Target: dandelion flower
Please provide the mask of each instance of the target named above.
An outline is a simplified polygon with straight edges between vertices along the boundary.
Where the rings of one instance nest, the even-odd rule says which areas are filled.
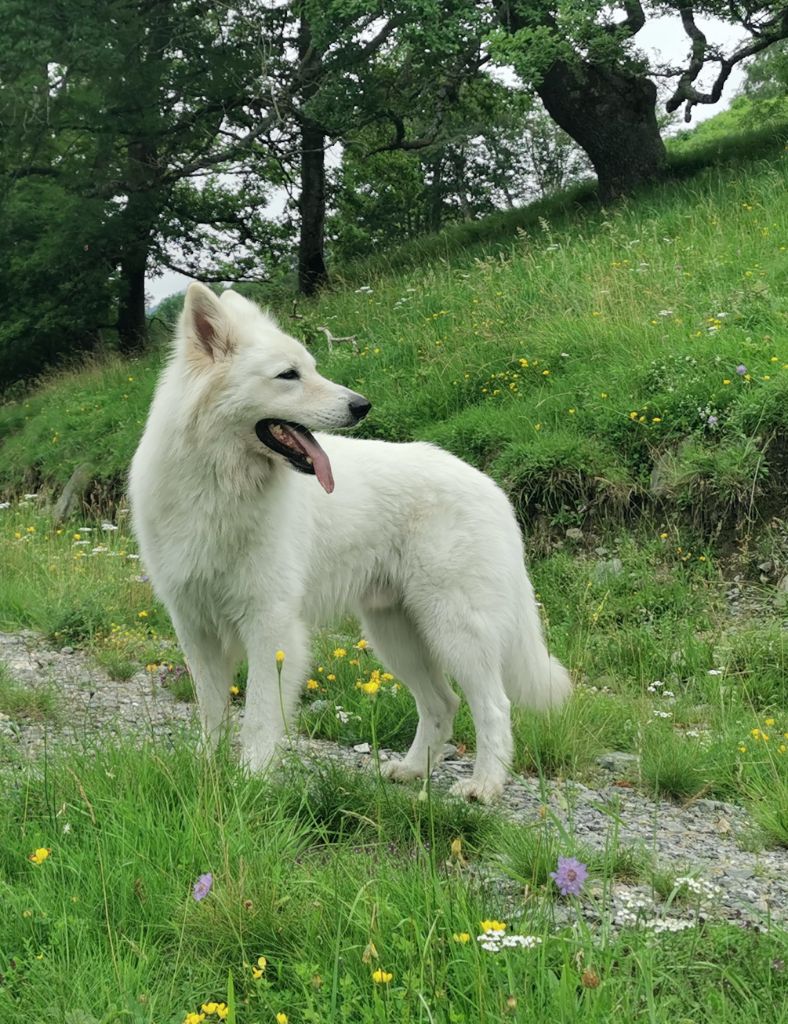
[[[282,650],[277,650],[275,654],[275,658],[277,665],[282,665],[285,659],[285,652]]]
[[[333,650],[333,656],[336,658],[344,658],[347,653],[346,648],[339,647]]]
[[[567,858],[559,857],[557,871],[549,873],[562,895],[579,895],[588,874],[586,865],[574,858]]]
[[[204,899],[210,893],[213,883],[213,875],[209,872],[199,876],[193,887],[193,899],[198,902]]]

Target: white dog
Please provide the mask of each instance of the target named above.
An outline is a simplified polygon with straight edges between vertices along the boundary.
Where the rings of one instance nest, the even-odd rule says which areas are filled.
[[[244,762],[257,771],[271,760],[294,712],[310,665],[310,629],[346,613],[357,614],[378,657],[410,688],[420,714],[415,740],[404,759],[385,765],[386,774],[400,781],[424,776],[441,758],[459,702],[446,677],[453,676],[468,700],[476,728],[477,754],[473,776],[453,787],[463,796],[488,801],[501,794],[513,752],[509,702],[544,708],[559,704],[570,692],[569,674],[546,650],[516,520],[507,498],[490,479],[448,453],[424,443],[398,444],[309,433],[313,429],[349,427],[371,408],[366,398],[319,375],[311,354],[252,303],[230,290],[219,298],[201,284],[189,286],[172,357],[161,378],[129,478],[133,520],[142,556],[156,591],[170,613],[196,686],[204,734],[214,743],[224,727],[233,672],[245,655],[250,667],[241,739]],[[276,651],[286,652],[279,682]]]

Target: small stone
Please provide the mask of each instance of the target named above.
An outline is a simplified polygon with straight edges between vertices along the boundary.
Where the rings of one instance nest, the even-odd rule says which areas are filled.
[[[70,646],[64,646],[60,651],[61,654],[66,655],[71,655],[75,653],[75,649]]]
[[[363,742],[353,746],[353,750],[357,753],[362,754],[366,754],[370,753],[371,749],[369,742]]]
[[[740,881],[744,881],[754,877],[754,869],[749,867],[743,867],[725,866],[724,871],[725,875]]]
[[[603,582],[608,579],[615,576],[620,575],[623,570],[623,563],[621,559],[617,558],[613,558],[604,561],[600,561],[595,567],[592,573],[592,578],[594,582]]]
[[[583,532],[581,529],[574,527],[568,528],[565,532],[566,539],[574,541],[581,541],[583,538]]]
[[[599,756],[596,761],[603,769],[615,772],[624,772],[637,766],[639,759],[636,754],[618,751],[612,751]]]

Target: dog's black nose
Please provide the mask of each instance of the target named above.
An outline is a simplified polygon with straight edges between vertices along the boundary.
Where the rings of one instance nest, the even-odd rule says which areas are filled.
[[[357,422],[364,418],[371,408],[371,403],[362,396],[358,395],[349,401],[349,409],[354,421]]]

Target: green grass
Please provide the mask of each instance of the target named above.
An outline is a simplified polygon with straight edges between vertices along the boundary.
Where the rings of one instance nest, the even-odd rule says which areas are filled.
[[[0,1020],[13,1024],[57,1020],[73,1024],[180,1024],[205,1001],[227,1001],[234,1024],[366,1022],[645,1021],[769,1022],[788,1018],[783,935],[707,921],[677,935],[611,927],[615,886],[633,882],[670,902],[693,902],[648,850],[620,843],[614,802],[602,852],[587,850],[550,811],[548,780],[611,781],[680,803],[706,796],[741,802],[751,811],[753,844],[788,846],[788,695],[783,604],[773,584],[785,571],[784,505],[788,411],[786,162],[780,143],[724,144],[707,128],[705,139],[676,143],[674,162],[684,177],[603,211],[583,191],[449,232],[341,271],[334,290],[298,309],[304,319],[282,322],[312,346],[325,374],[368,395],[375,407],[361,429],[371,437],[432,439],[486,470],[506,488],[524,522],[532,572],[552,649],[573,671],[577,688],[566,708],[548,717],[515,713],[516,770],[539,780],[543,815],[525,826],[438,795],[431,785],[397,787],[324,761],[289,765],[279,777],[247,779],[226,757],[202,761],[190,732],[140,750],[125,742],[24,766],[9,741],[0,748]],[[159,347],[134,362],[100,361],[56,375],[0,407],[0,529],[0,629],[33,628],[56,644],[84,647],[118,680],[147,668],[180,700],[194,697],[170,623],[138,564],[122,498],[125,476],[165,354]],[[351,619],[320,632],[297,729],[316,738],[405,750],[416,729],[416,707],[400,680],[386,677]],[[549,876],[560,854],[588,861],[595,927],[557,897]],[[94,470],[86,517],[57,528],[47,502],[83,462]],[[0,675],[0,710],[14,721],[57,714],[46,690],[24,688]],[[482,920],[493,918],[543,940],[535,949],[489,954],[475,941]],[[340,346],[329,358],[319,326],[359,337],[359,353]],[[462,705],[453,736],[462,754],[475,748],[472,720]],[[610,750],[634,755],[619,772],[601,774],[597,758]],[[213,892],[195,903],[190,886],[206,870],[214,875]],[[734,576],[741,595],[739,616],[731,616],[726,595]],[[40,865],[27,859],[38,847],[52,850]],[[269,959],[262,978],[251,975],[259,956]],[[377,968],[392,973],[389,983],[374,983]],[[244,699],[244,669],[234,681]]]
[[[312,345],[324,373],[368,395],[374,409],[359,431],[396,440],[432,439],[486,470],[508,490],[530,530],[556,530],[606,521],[629,522],[644,514],[673,517],[705,535],[745,533],[779,513],[786,477],[784,454],[788,437],[788,360],[785,301],[788,280],[785,154],[781,143],[755,160],[714,164],[679,182],[666,183],[608,210],[555,204],[499,216],[498,227],[471,225],[463,241],[450,234],[428,242],[437,249],[429,262],[398,270],[400,254],[355,268],[353,281],[372,291],[336,288],[315,301],[301,303],[302,320],[288,320],[289,304],[282,303],[283,324]],[[119,497],[165,352],[158,349],[131,363],[111,360],[55,376],[41,387],[0,407],[0,493],[61,488],[77,464],[91,465],[95,478],[91,500]],[[359,353],[340,345],[330,357],[317,325],[359,338]]]
[[[21,720],[39,722],[59,723],[61,719],[61,703],[55,690],[50,685],[40,684],[33,687],[20,684],[10,676],[4,664],[0,663],[0,713],[15,721]]]
[[[238,1024],[264,1024],[282,1012],[293,1022],[525,1021],[602,1022],[619,1019],[770,1022],[786,1011],[786,989],[772,963],[785,951],[778,933],[747,931],[711,920],[678,934],[657,936],[639,927],[593,930],[570,910],[576,926],[554,924],[555,893],[546,874],[564,845],[507,835],[490,825],[486,814],[435,797],[414,801],[374,777],[318,766],[289,766],[287,779],[248,779],[222,757],[210,763],[197,758],[185,738],[173,746],[93,750],[20,777],[0,806],[0,886],[5,911],[0,919],[0,1015],[9,1024],[46,1020],[179,1024],[205,1002],[230,1001]],[[528,901],[511,896],[477,870],[482,853],[508,844],[507,861],[518,880],[529,885]],[[542,941],[534,949],[489,953],[474,939],[486,919],[504,920],[510,933],[530,934]],[[201,902],[194,901],[191,885],[206,871],[213,875],[213,889]],[[591,864],[592,882],[598,886],[615,861],[603,858]],[[597,898],[602,921],[611,915],[609,887],[603,885]],[[253,970],[262,955],[268,960],[262,978],[254,979]],[[40,847],[51,852],[40,864],[28,859]],[[390,982],[374,983],[376,969],[391,975]],[[451,854],[451,841],[460,839],[459,855]]]

